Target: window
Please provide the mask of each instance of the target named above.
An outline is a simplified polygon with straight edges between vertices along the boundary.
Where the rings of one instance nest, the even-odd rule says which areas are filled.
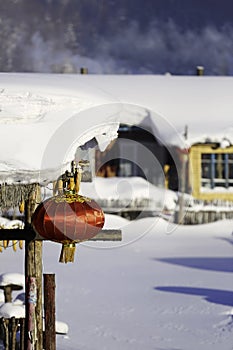
[[[233,154],[229,153],[201,153],[201,188],[208,188],[213,189],[217,187],[222,187],[226,188],[233,187]]]

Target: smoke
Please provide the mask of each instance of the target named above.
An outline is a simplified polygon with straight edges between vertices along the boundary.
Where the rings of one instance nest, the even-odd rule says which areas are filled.
[[[205,66],[207,74],[220,75],[233,75],[233,28],[229,26],[219,29],[212,27],[206,27],[199,31],[190,30],[186,31],[182,31],[173,21],[165,23],[159,22],[153,22],[146,32],[141,32],[136,22],[131,23],[125,31],[117,34],[110,40],[101,39],[97,48],[92,54],[96,57],[98,62],[102,62],[102,67],[105,72],[109,72],[110,68],[117,71],[115,73],[163,73],[170,72],[174,74],[193,74],[197,65],[201,65]]]
[[[167,22],[154,21],[148,26],[146,30],[141,30],[137,22],[133,21],[126,27],[118,30],[110,36],[107,35],[101,36],[97,33],[94,40],[86,47],[78,45],[76,48],[72,48],[67,37],[67,32],[62,36],[52,38],[45,40],[39,32],[33,33],[29,41],[24,45],[24,49],[19,52],[19,60],[21,64],[18,70],[25,71],[48,72],[61,72],[74,73],[79,71],[80,67],[87,67],[90,73],[105,74],[162,74],[169,72],[172,74],[195,74],[195,69],[197,65],[204,65],[206,75],[233,75],[233,27],[230,25],[226,25],[221,28],[217,28],[213,26],[207,26],[200,29],[191,29],[185,31],[171,20]]]

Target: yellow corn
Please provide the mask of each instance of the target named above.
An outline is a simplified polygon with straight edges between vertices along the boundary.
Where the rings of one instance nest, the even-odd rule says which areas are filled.
[[[19,206],[19,209],[20,213],[23,213],[25,209],[25,203],[26,202],[22,201]]]
[[[9,244],[9,241],[7,240],[3,240],[3,246],[5,250],[7,248]]]
[[[16,252],[17,250],[17,240],[14,240],[12,241],[13,245],[12,246],[14,251]]]

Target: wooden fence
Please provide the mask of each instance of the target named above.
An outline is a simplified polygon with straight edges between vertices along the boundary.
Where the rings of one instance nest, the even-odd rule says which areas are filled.
[[[0,349],[11,350],[23,350],[25,349],[24,344],[24,338],[25,322],[25,318],[17,318],[13,317],[8,319],[9,318],[2,318],[4,317],[0,318],[0,342],[1,340],[3,345],[2,349],[0,343]]]
[[[191,225],[196,224],[202,224],[214,222],[220,220],[229,219],[233,219],[233,210],[221,210],[207,209],[196,211],[190,208],[186,209],[183,221],[183,224],[187,224]]]

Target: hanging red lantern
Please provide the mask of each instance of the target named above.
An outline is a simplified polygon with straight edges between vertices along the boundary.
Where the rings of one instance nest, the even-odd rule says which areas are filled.
[[[32,220],[32,225],[35,231],[42,237],[52,241],[58,242],[63,244],[62,251],[60,257],[60,262],[74,262],[75,243],[77,243],[91,239],[101,230],[104,224],[104,213],[97,203],[93,200],[80,195],[76,193],[67,193],[65,194],[60,194],[50,198],[39,204],[34,213]]]

